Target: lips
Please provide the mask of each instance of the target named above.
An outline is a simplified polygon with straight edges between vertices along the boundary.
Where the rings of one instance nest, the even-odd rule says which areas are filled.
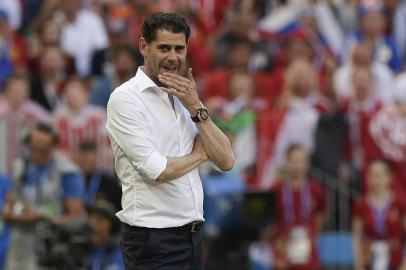
[[[176,72],[177,68],[177,66],[164,66],[162,67],[165,71],[172,72]]]

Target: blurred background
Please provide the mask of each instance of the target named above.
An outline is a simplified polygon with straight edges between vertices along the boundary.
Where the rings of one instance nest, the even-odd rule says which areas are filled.
[[[137,46],[144,17],[156,11],[175,11],[187,19],[193,31],[188,46],[188,63],[192,68],[200,95],[215,122],[231,139],[236,159],[236,166],[231,172],[221,173],[207,165],[200,168],[205,192],[204,265],[206,270],[334,269],[381,270],[405,269],[406,157],[406,1],[398,0],[78,0],[0,0],[0,208],[0,269],[83,269],[102,270],[123,269],[119,247],[120,225],[114,215],[120,209],[121,189],[114,173],[112,152],[105,127],[107,102],[113,89],[133,76],[143,61]]]

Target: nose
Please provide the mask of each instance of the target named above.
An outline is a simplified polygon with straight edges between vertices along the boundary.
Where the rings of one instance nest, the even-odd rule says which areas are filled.
[[[175,50],[173,49],[168,52],[168,57],[166,58],[170,61],[175,61],[177,60],[177,56]]]

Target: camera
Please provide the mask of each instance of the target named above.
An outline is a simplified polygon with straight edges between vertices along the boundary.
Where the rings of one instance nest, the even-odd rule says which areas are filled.
[[[39,264],[45,268],[51,270],[55,269],[62,270],[77,270],[86,269],[86,264],[90,254],[91,250],[90,238],[93,232],[93,231],[90,225],[87,221],[78,219],[62,224],[56,224],[49,221],[41,221],[37,228],[37,243],[36,251],[38,255]]]

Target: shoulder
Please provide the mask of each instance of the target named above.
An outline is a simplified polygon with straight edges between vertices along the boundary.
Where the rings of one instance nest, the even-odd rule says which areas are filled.
[[[140,94],[138,84],[135,78],[131,78],[131,79],[127,81],[115,88],[111,94],[109,99],[109,103],[114,103],[114,102],[128,99],[130,97],[135,97],[140,96]]]
[[[124,83],[116,88],[114,90],[111,94],[107,106],[107,113],[112,110],[116,111],[118,107],[121,110],[127,110],[129,109],[139,111],[145,111],[144,104],[141,92],[139,89],[139,86],[135,78],[133,78],[128,81]]]

